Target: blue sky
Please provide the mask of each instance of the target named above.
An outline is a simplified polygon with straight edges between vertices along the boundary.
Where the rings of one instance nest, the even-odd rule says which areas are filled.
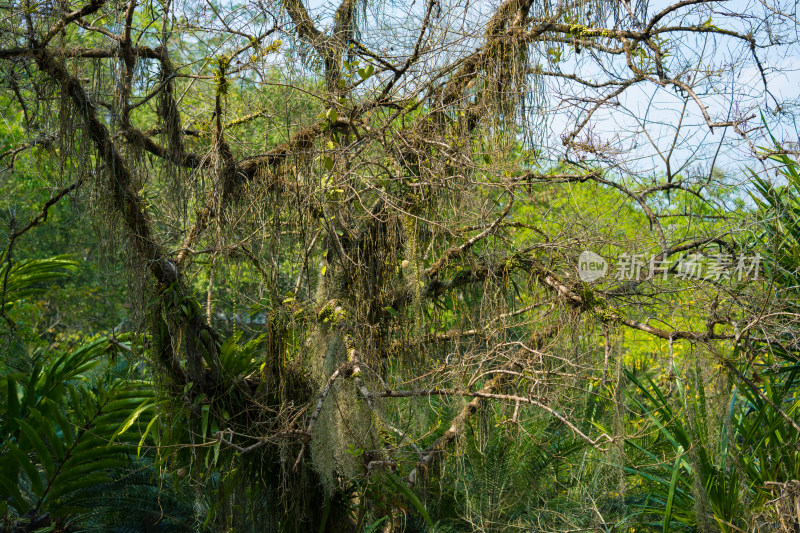
[[[592,136],[601,143],[606,142],[624,152],[619,157],[627,161],[629,170],[646,174],[666,171],[665,159],[669,159],[671,172],[681,168],[690,173],[708,172],[711,163],[733,174],[752,161],[749,147],[729,128],[711,131],[705,126],[697,104],[672,90],[647,84],[630,89],[616,100],[620,104],[597,114],[591,124]],[[798,141],[793,114],[800,87],[798,49],[796,45],[758,51],[760,61],[768,70],[770,89],[775,98],[767,97],[760,76],[743,43],[730,40],[687,35],[684,42],[672,48],[680,53],[673,63],[696,61],[714,65],[719,71],[710,76],[703,99],[714,119],[725,120],[728,116],[757,115],[747,124],[751,128],[760,124],[759,112],[764,112],[774,134],[785,141]],[[766,4],[755,0],[731,0],[714,4],[715,12],[687,16],[686,23],[702,23],[701,16],[712,16],[714,25],[744,31],[766,31],[756,22],[760,13],[768,13]],[[559,140],[574,122],[574,112],[581,108],[570,102],[555,113],[549,108],[546,114],[547,132],[539,138],[557,154],[562,151]],[[411,3],[397,3],[384,5],[385,24],[402,26],[408,19],[408,12],[416,19],[425,2],[418,0]],[[456,6],[454,11],[462,10],[461,18],[453,16],[453,21],[467,29],[465,22],[472,18],[476,26],[486,13],[491,13],[496,3],[480,1]],[[591,78],[593,72],[602,77],[596,65],[576,56],[570,47],[565,47],[565,61],[558,65],[564,72],[575,71]],[[313,0],[307,5],[322,26],[330,25],[337,4],[331,1]],[[557,104],[562,96],[574,96],[575,85],[547,81],[547,107]],[[666,6],[667,2],[659,1],[647,6],[651,15]],[[736,11],[755,15],[754,19],[744,20],[727,16]],[[773,115],[777,101],[784,105],[784,115]],[[782,9],[796,10],[795,2],[784,2]],[[790,22],[787,26],[787,39],[794,38]],[[625,66],[611,65],[611,71]]]
[[[713,165],[726,171],[733,186],[745,166],[760,168],[752,156],[752,147],[730,128],[717,128],[712,132],[705,124],[697,103],[672,89],[645,83],[631,88],[614,100],[614,105],[597,112],[582,133],[585,138],[610,149],[602,164],[616,166],[621,174],[646,179],[670,170],[673,174],[707,176]],[[773,133],[784,142],[797,143],[797,132],[794,116],[800,91],[800,55],[796,44],[758,50],[759,59],[766,68],[771,95],[767,95],[746,43],[726,38],[715,38],[702,34],[681,34],[682,41],[666,45],[674,55],[668,60],[671,76],[680,71],[690,72],[699,65],[712,71],[699,75],[706,80],[698,85],[698,92],[714,121],[752,115],[747,128],[759,127],[763,112]],[[536,93],[543,110],[541,114],[531,113],[528,131],[553,159],[563,157],[592,159],[592,154],[567,153],[560,141],[587,109],[574,98],[587,95],[577,84],[550,78],[538,80],[543,89]],[[763,15],[776,8],[796,12],[797,0],[728,0],[713,3],[713,12],[681,10],[674,23],[701,24],[710,19],[713,25],[742,32],[753,31],[762,43],[769,33],[783,32],[782,38],[787,42],[797,38],[797,28],[791,19],[783,19],[783,27],[776,18],[768,26],[763,24]],[[470,52],[480,43],[475,36],[498,3],[493,1],[441,0],[443,17],[436,22],[440,30],[434,35],[427,65],[449,62]],[[388,0],[367,6],[365,41],[375,52],[384,56],[402,58],[415,38],[425,1],[397,2]],[[545,70],[557,69],[597,80],[629,73],[624,61],[603,58],[594,63],[585,51],[579,56],[571,45],[562,46],[561,62],[552,64],[544,46],[530,54]],[[306,4],[320,29],[330,27],[338,1],[311,0]],[[418,70],[410,72],[401,90],[412,93],[427,80],[428,70],[423,63]],[[609,8],[599,0],[583,0],[587,13],[580,22],[592,25],[589,12]],[[659,0],[647,6],[648,16],[662,9],[669,3]],[[753,130],[751,141],[757,146],[763,145],[764,133]],[[778,102],[783,106],[783,114],[773,114]],[[743,12],[752,19],[730,15]]]

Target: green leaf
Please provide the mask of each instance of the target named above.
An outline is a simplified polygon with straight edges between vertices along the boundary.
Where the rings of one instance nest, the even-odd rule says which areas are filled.
[[[10,375],[7,378],[7,410],[9,419],[13,420],[21,416],[21,411],[16,382]]]
[[[41,286],[44,282],[66,276],[68,270],[74,270],[78,263],[67,259],[63,255],[45,259],[25,260],[14,263],[6,278],[6,273],[9,264],[5,261],[0,267],[0,276],[7,280],[5,306],[7,308],[24,299],[47,290]]]
[[[415,508],[429,526],[434,526],[433,522],[424,506],[415,493],[408,487],[404,481],[394,474],[390,472],[387,472],[389,479],[404,495]]]
[[[324,157],[324,165],[327,170],[330,171],[333,169],[334,163],[333,159],[329,156]]]
[[[83,488],[94,486],[104,483],[110,482],[112,479],[109,475],[103,473],[99,474],[91,474],[78,477],[75,481],[58,486],[51,489],[47,496],[47,501],[54,501],[63,496],[70,493],[73,493]]]
[[[17,423],[19,426],[22,434],[35,450],[49,477],[52,476],[55,470],[50,453],[37,431],[25,421],[21,419],[17,419]]]
[[[25,453],[20,450],[19,447],[12,442],[8,441],[6,445],[9,451],[14,458],[17,464],[24,472],[30,481],[33,490],[37,497],[41,498],[44,493],[44,488],[38,471],[28,458]]]
[[[362,533],[372,533],[378,531],[378,527],[382,525],[388,518],[386,515],[381,518],[365,527]]]
[[[152,427],[156,421],[160,417],[157,413],[151,420],[147,426],[141,438],[138,443],[137,450],[137,457],[140,457],[141,453],[141,449]]]
[[[30,506],[24,498],[19,490],[16,479],[12,479],[6,477],[6,472],[0,470],[0,494],[2,494],[9,500],[9,504],[21,514],[26,513],[30,508]],[[14,473],[16,478],[16,470]]]
[[[364,68],[358,69],[358,73],[362,80],[366,80],[373,75],[374,71],[374,66],[370,64]]]
[[[62,469],[62,473],[53,481],[51,491],[61,490],[61,487],[72,484],[73,480],[79,479],[87,475],[104,474],[104,471],[119,467],[126,464],[128,461],[120,455],[116,455],[118,456],[102,458],[76,465],[68,465],[65,463]]]
[[[214,452],[213,453],[213,466],[216,466],[218,459],[221,443],[222,441],[218,439],[216,443],[213,448]]]
[[[149,399],[143,402],[134,410],[111,436],[110,441],[114,441],[117,437],[126,431],[132,426],[142,413],[155,406],[155,404]]]
[[[673,469],[666,506],[662,532],[667,533],[670,529],[670,524],[672,517],[672,512],[676,486],[681,463],[684,451],[683,447],[679,446]]]
[[[201,423],[201,435],[204,442],[205,440],[208,426],[209,412],[209,404],[204,404],[201,409],[202,422]]]
[[[28,379],[28,385],[27,385],[24,397],[24,404],[26,409],[34,405],[37,399],[36,386],[42,367],[41,363],[37,362],[34,366]]]
[[[68,449],[74,445],[73,426],[56,403],[49,399],[42,403],[44,408],[47,412],[58,424],[61,429],[61,433],[64,443]]]

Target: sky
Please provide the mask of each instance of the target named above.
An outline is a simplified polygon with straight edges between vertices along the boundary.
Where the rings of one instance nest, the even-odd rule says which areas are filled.
[[[730,128],[708,129],[696,103],[676,90],[648,83],[634,86],[612,101],[616,104],[596,112],[582,134],[586,140],[607,147],[608,154],[598,162],[617,168],[621,174],[636,177],[669,173],[685,176],[708,176],[713,166],[725,171],[734,184],[748,166],[765,171],[752,156],[752,147]],[[750,117],[744,128],[760,127],[762,113],[772,133],[788,147],[799,139],[795,119],[800,88],[800,50],[796,44],[756,50],[768,77],[770,95],[765,93],[763,82],[746,44],[733,39],[709,37],[703,34],[681,34],[680,41],[665,45],[674,54],[668,61],[671,72],[696,70],[698,93],[715,122],[738,117]],[[564,157],[591,160],[593,154],[568,152],[560,141],[588,109],[575,98],[590,96],[576,84],[555,79],[538,79],[539,90],[534,92],[544,112],[530,108],[527,136],[555,158]],[[473,37],[498,4],[492,0],[439,0],[443,7],[437,26],[448,29],[432,36],[431,52],[417,71],[410,72],[404,90],[412,93],[425,82],[431,65],[446,63],[473,50],[482,43]],[[762,17],[779,9],[795,16],[797,0],[725,0],[713,3],[713,12],[696,13],[686,9],[676,12],[687,16],[673,20],[686,24],[710,23],[728,29],[756,33],[760,43],[779,34],[786,43],[798,38],[794,20],[783,18],[783,28],[775,18],[766,26]],[[406,2],[387,0],[369,3],[364,14],[370,28],[365,34],[364,41],[382,56],[404,58],[425,8],[425,0]],[[582,77],[599,80],[628,73],[624,60],[608,61],[608,55],[595,62],[585,51],[579,56],[569,44],[562,49],[561,61],[554,65],[543,48],[531,54],[532,62],[537,62],[546,70],[579,73]],[[338,0],[306,0],[307,6],[319,29],[331,28]],[[579,0],[586,13],[580,12],[581,22],[592,26],[591,12],[600,13],[608,7],[599,0]],[[668,2],[656,0],[644,6],[631,0],[634,13],[645,8],[649,16],[668,6]],[[764,131],[751,131],[756,146],[764,146]],[[547,12],[546,0],[538,0],[533,9]],[[745,17],[729,15],[743,12]],[[780,104],[781,114],[774,113]]]
[[[669,159],[671,172],[681,168],[691,172],[709,171],[712,164],[734,174],[752,159],[750,149],[731,128],[718,128],[712,132],[705,125],[698,106],[673,90],[660,88],[647,84],[626,91],[618,100],[619,105],[597,113],[591,125],[594,138],[623,149],[625,158],[638,172],[662,172],[666,170],[664,159]],[[774,135],[784,141],[797,142],[797,131],[795,124],[796,101],[800,92],[800,54],[797,45],[780,46],[770,50],[758,50],[759,59],[768,70],[770,97],[765,92],[761,77],[745,46],[729,39],[714,39],[685,34],[683,42],[672,48],[681,55],[673,61],[689,64],[703,56],[705,64],[711,63],[719,71],[710,75],[702,100],[708,105],[710,114],[717,120],[724,120],[729,116],[755,116],[747,124],[750,128],[760,125],[763,112]],[[796,13],[797,3],[792,1],[768,4],[755,0],[729,0],[716,3],[713,24],[742,31],[777,32],[777,27],[765,28],[757,22],[758,15],[775,7]],[[560,138],[574,122],[575,103],[571,102],[554,113],[548,108],[547,133],[540,138],[557,152]],[[602,73],[597,65],[576,56],[570,47],[565,47],[565,60],[559,66],[564,72],[573,71],[602,80]],[[387,16],[401,24],[409,12],[417,19],[425,1],[386,5]],[[337,4],[327,0],[312,0],[307,6],[322,25],[330,25]],[[547,82],[550,107],[559,100],[559,90],[564,91],[563,97],[573,96],[574,86]],[[478,1],[465,4],[472,18],[479,19],[482,13],[492,13],[496,2]],[[654,1],[646,7],[649,15],[669,5],[663,1]],[[784,39],[796,38],[791,20],[787,23]],[[739,12],[755,15],[752,19],[731,18],[728,14]],[[699,15],[690,15],[685,22],[700,24]],[[773,115],[778,103],[782,103],[783,115]],[[586,0],[587,10],[592,9],[590,1]],[[611,70],[623,67],[617,63]]]

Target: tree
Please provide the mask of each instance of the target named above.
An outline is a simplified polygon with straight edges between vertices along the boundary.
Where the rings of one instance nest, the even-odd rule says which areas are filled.
[[[722,362],[758,323],[767,299],[760,283],[707,273],[712,261],[743,256],[751,227],[738,225],[736,183],[715,169],[729,130],[735,146],[755,146],[753,89],[742,80],[742,72],[756,72],[767,93],[777,49],[787,45],[794,23],[781,6],[689,0],[651,9],[643,2],[548,3],[508,0],[496,5],[430,1],[407,8],[344,0],[326,18],[297,0],[230,6],[214,3],[90,2],[74,4],[5,3],[0,46],[5,90],[26,130],[4,157],[57,162],[61,173],[48,179],[56,201],[70,193],[92,198],[92,211],[126,253],[146,350],[142,354],[169,401],[156,444],[191,444],[169,460],[187,465],[194,477],[227,468],[217,512],[229,523],[258,489],[263,513],[283,529],[361,527],[369,518],[398,517],[404,504],[425,515],[423,504],[410,489],[427,486],[477,414],[490,407],[497,423],[517,427],[544,415],[590,447],[614,453],[623,425],[599,432],[585,400],[587,391],[617,400],[624,354],[635,350],[624,335],[670,356],[681,347]],[[628,268],[593,284],[580,279],[574,265],[583,250],[609,261],[626,253]],[[388,474],[403,503],[367,490],[370,479]],[[722,138],[695,151],[685,146],[706,131]],[[254,335],[241,319],[245,309],[265,322]],[[22,234],[12,223],[6,264],[14,264],[13,245]],[[616,118],[617,132],[600,131],[607,114]],[[359,514],[348,516],[348,501],[361,501]],[[656,156],[643,161],[638,147],[648,145]],[[674,111],[653,113],[662,100]],[[563,128],[558,144],[548,132]]]

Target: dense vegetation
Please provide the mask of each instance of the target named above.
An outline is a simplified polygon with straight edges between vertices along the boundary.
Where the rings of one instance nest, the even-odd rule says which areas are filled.
[[[286,0],[247,3],[98,0],[59,2],[3,1],[0,23],[0,198],[0,526],[6,531],[800,531],[800,168],[791,100],[772,87],[788,72],[782,58],[797,56],[795,4],[691,0],[652,7],[645,2],[428,1],[408,5],[348,0],[331,7]]]

